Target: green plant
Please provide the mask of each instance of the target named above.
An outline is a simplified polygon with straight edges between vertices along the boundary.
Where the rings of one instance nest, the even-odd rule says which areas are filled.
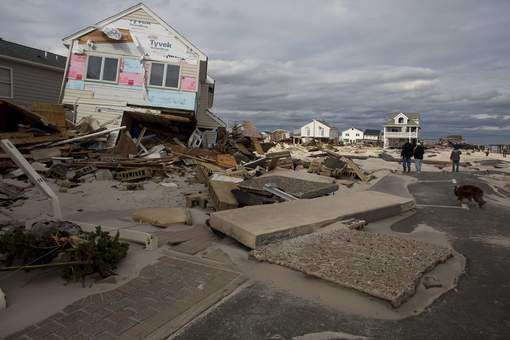
[[[75,248],[68,249],[65,253],[64,257],[66,261],[80,261],[84,264],[71,265],[63,269],[63,278],[70,281],[76,281],[81,279],[85,276],[95,272],[99,273],[102,277],[106,277],[112,275],[118,264],[127,254],[129,244],[119,241],[119,232],[113,238],[106,232],[102,231],[100,226],[97,226],[95,232],[83,233]]]
[[[8,266],[12,265],[15,260],[20,260],[24,264],[42,264],[51,262],[57,255],[59,246],[53,237],[39,237],[36,235],[26,232],[20,228],[16,228],[12,230],[0,232],[0,254],[4,254],[5,258],[5,264]],[[52,230],[52,234],[58,236],[58,230]]]

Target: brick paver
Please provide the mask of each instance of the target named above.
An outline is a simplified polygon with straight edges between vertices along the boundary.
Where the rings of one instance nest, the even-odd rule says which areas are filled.
[[[6,339],[117,339],[121,338],[130,339],[143,339],[209,296],[221,290],[230,283],[239,278],[240,274],[227,269],[223,269],[194,260],[183,259],[165,256],[156,263],[143,269],[138,277],[111,291],[92,295],[77,301],[50,317],[17,333],[11,335]]]

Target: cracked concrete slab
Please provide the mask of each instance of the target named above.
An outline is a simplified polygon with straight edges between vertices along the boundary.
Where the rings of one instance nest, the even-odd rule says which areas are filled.
[[[394,307],[398,307],[415,294],[418,283],[423,274],[434,268],[438,264],[444,262],[453,255],[450,248],[410,239],[405,239],[390,235],[339,228],[327,228],[318,232],[274,243],[252,251],[253,257],[260,261],[265,261],[294,269],[309,275],[333,282],[342,286],[354,289],[390,302]]]

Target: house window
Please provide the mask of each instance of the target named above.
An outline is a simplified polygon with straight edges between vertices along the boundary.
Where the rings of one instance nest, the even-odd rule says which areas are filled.
[[[405,123],[404,122],[404,118],[402,117],[401,117],[398,119],[398,123],[401,124]]]
[[[153,86],[173,88],[179,88],[180,72],[180,65],[157,63],[152,62],[151,65],[149,83],[149,85]]]
[[[0,67],[0,98],[12,98],[13,96],[13,84],[12,69],[4,67]]]
[[[349,133],[346,133],[345,136],[348,137],[349,137]]]
[[[320,127],[319,126],[319,131],[321,136],[324,136],[324,128]]]
[[[306,136],[310,136],[310,129],[311,128],[307,127],[305,129],[305,134]]]
[[[359,137],[359,133],[356,133],[356,137]]]
[[[119,63],[118,58],[111,57],[88,55],[86,79],[90,80],[94,80],[110,82],[117,82]]]

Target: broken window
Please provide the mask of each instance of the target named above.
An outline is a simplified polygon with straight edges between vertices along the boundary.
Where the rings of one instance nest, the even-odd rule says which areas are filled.
[[[4,67],[0,67],[0,98],[12,98],[13,94],[12,70],[9,68]]]
[[[162,87],[177,88],[179,87],[180,71],[180,66],[171,64],[156,63],[152,62],[151,67],[149,85]]]
[[[86,78],[90,80],[99,80],[111,82],[117,82],[118,68],[119,63],[117,58],[98,56],[88,56],[87,71]]]

